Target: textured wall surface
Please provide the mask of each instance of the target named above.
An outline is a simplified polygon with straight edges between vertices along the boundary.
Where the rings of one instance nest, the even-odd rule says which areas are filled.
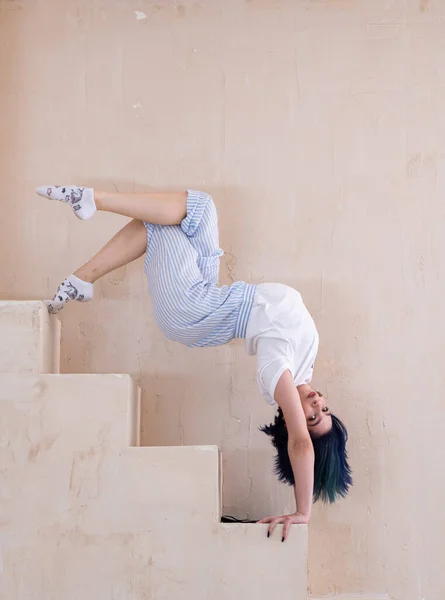
[[[219,208],[224,255],[222,280],[279,281],[298,287],[317,322],[322,342],[314,380],[350,428],[350,452],[356,485],[350,497],[333,508],[317,507],[310,528],[309,586],[314,594],[359,592],[389,593],[395,600],[442,600],[445,594],[442,570],[445,526],[443,474],[445,468],[443,387],[445,256],[445,3],[441,0],[281,0],[160,2],[111,0],[0,0],[0,203],[0,298],[39,299],[52,293],[59,281],[97,250],[126,220],[112,215],[99,215],[89,223],[78,222],[66,207],[35,197],[32,189],[40,183],[76,183],[124,191],[191,186],[211,192]],[[293,508],[291,492],[273,480],[271,448],[257,427],[274,416],[257,393],[253,361],[238,342],[219,349],[189,350],[166,342],[154,324],[140,261],[113,274],[96,285],[94,303],[69,307],[63,315],[62,372],[130,372],[143,388],[143,444],[218,444],[225,456],[224,512],[256,517]]]

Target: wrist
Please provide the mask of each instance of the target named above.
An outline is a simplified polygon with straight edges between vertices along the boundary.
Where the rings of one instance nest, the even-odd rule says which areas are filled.
[[[304,524],[308,524],[311,518],[311,512],[303,512],[298,510],[295,512],[295,516],[298,516]]]

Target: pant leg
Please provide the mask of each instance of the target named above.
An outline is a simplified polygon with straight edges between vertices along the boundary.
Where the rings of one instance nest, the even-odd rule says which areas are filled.
[[[218,287],[219,260],[223,252],[219,247],[217,215],[213,200],[206,193],[188,191],[187,215],[179,226],[162,226],[145,223],[147,230],[147,244],[145,266],[149,291],[157,323],[168,338],[192,347],[222,345],[236,337],[243,338],[256,286],[248,286],[242,281]]]
[[[187,208],[187,215],[181,224],[181,228],[191,243],[198,253],[198,266],[204,279],[210,283],[218,283],[219,278],[220,258],[224,255],[223,251],[219,246],[218,216],[215,205],[211,196],[205,193],[188,189]]]

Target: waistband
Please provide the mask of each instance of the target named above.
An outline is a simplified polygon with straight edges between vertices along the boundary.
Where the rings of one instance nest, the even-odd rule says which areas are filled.
[[[243,298],[240,307],[234,335],[234,339],[244,339],[246,335],[248,323],[252,309],[257,289],[257,284],[245,284],[245,290],[244,288]]]

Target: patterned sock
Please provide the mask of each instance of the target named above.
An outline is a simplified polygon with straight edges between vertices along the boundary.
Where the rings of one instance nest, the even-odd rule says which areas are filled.
[[[36,189],[36,193],[43,197],[67,203],[73,210],[76,216],[81,219],[84,220],[90,219],[96,211],[96,207],[94,199],[94,190],[91,188],[83,188],[75,186],[41,186]]]
[[[61,311],[68,302],[72,300],[83,302],[90,301],[93,297],[93,284],[84,281],[72,274],[62,282],[53,298],[50,300],[45,301],[49,312],[55,314]]]

